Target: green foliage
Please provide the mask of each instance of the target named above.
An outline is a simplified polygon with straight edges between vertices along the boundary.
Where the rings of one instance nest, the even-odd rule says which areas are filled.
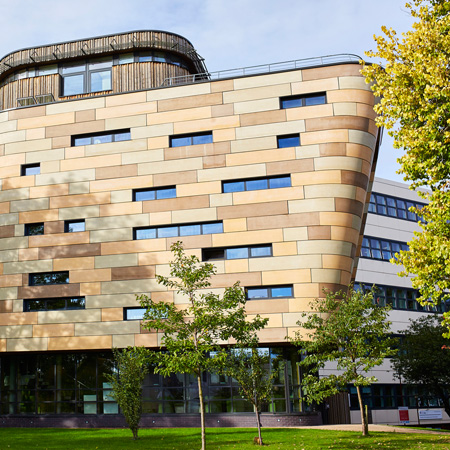
[[[199,392],[202,429],[202,449],[205,445],[204,428],[204,406],[201,379],[202,372],[222,372],[227,362],[227,353],[221,345],[232,340],[247,342],[255,335],[256,331],[264,327],[268,320],[257,316],[252,321],[246,320],[245,306],[246,300],[243,289],[237,283],[227,288],[222,296],[204,290],[211,286],[210,279],[217,271],[211,263],[201,263],[195,255],[186,255],[181,242],[176,242],[170,247],[175,259],[170,264],[170,277],[157,275],[158,283],[187,297],[188,302],[187,307],[179,308],[174,303],[154,302],[144,294],[138,298],[142,307],[146,309],[143,326],[150,330],[158,330],[162,335],[161,346],[166,352],[152,352],[152,359],[155,364],[155,372],[167,376],[173,373],[191,373],[197,376]]]
[[[426,223],[421,224],[422,230],[409,244],[409,251],[402,251],[396,263],[405,267],[401,275],[414,274],[413,287],[421,291],[420,303],[437,305],[450,297],[450,229],[449,225],[450,211],[450,94],[449,74],[450,56],[450,2],[446,0],[413,0],[407,7],[416,21],[412,29],[399,38],[394,30],[383,27],[384,36],[376,36],[377,50],[368,52],[368,56],[382,58],[384,67],[376,64],[365,66],[363,72],[368,82],[374,82],[372,88],[375,94],[381,98],[375,109],[379,115],[377,125],[386,127],[394,138],[394,147],[404,150],[404,154],[398,159],[406,181],[411,181],[413,189],[421,186],[431,188],[429,192],[419,194],[430,202],[422,212]],[[450,328],[450,316],[446,314],[444,323]]]
[[[129,347],[123,350],[113,349],[114,356],[117,369],[117,374],[105,374],[106,377],[112,388],[112,397],[118,404],[133,435],[134,440],[138,439],[139,424],[142,412],[142,384],[148,371],[148,350],[142,347]]]
[[[433,315],[428,316],[424,316],[416,320],[412,320],[408,329],[403,331],[404,337],[399,346],[399,351],[393,359],[393,366],[398,376],[407,383],[420,385],[441,400],[448,415],[450,415],[450,402],[449,398],[450,376],[450,349],[446,347],[450,346],[450,340],[443,337],[445,329],[440,323],[440,317]]]
[[[347,389],[347,384],[354,383],[360,396],[359,386],[367,386],[376,381],[375,377],[366,375],[372,368],[382,363],[384,358],[395,353],[392,347],[395,341],[387,336],[389,332],[390,323],[387,319],[390,308],[377,306],[373,302],[373,291],[365,293],[350,288],[348,292],[326,293],[326,299],[315,299],[310,305],[312,312],[303,314],[307,321],[297,323],[306,331],[302,333],[298,332],[293,340],[294,344],[302,347],[302,352],[306,355],[301,364],[307,371],[301,383],[308,402],[322,402],[325,398]],[[319,370],[324,368],[326,363],[336,362],[338,371],[325,376],[318,377]],[[363,428],[363,435],[368,431],[364,427],[366,419],[363,413],[362,401],[359,397]]]

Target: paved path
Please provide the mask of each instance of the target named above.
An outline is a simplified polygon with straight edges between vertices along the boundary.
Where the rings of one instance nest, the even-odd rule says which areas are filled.
[[[450,435],[449,431],[442,431],[422,430],[399,426],[379,425],[375,425],[369,424],[369,432],[392,432],[407,433],[430,434],[446,434]],[[319,429],[328,430],[351,431],[361,431],[361,424],[346,424],[344,425],[324,425],[320,426],[300,427],[299,428]]]

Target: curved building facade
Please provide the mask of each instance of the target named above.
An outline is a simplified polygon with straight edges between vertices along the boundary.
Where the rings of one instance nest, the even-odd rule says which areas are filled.
[[[359,254],[369,189],[379,142],[373,107],[375,99],[362,78],[357,58],[335,57],[271,67],[269,71],[218,77],[208,72],[189,41],[170,33],[144,31],[45,46],[11,53],[0,62],[0,338],[0,409],[4,426],[19,424],[113,425],[122,423],[102,374],[111,369],[111,348],[137,345],[158,348],[158,333],[142,331],[136,294],[149,294],[154,301],[171,301],[182,307],[187,300],[156,283],[155,274],[167,274],[172,242],[179,240],[202,260],[214,261],[219,273],[211,281],[217,292],[239,280],[248,295],[247,312],[271,319],[259,338],[279,370],[276,392],[263,417],[264,425],[297,425],[320,420],[316,414],[306,415],[299,387],[300,377],[295,350],[286,345],[286,338],[299,329],[297,323],[312,298],[323,296],[323,288],[337,290],[347,286],[355,274],[355,256]],[[148,375],[144,391],[144,424],[196,424],[199,403],[188,376],[174,375],[170,380]],[[254,419],[229,378],[205,373],[204,378],[210,421],[227,417],[228,425]]]

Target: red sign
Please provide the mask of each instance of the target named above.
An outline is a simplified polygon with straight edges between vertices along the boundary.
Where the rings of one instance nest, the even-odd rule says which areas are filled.
[[[399,421],[405,423],[409,423],[409,412],[408,407],[400,407],[398,408],[399,414]]]

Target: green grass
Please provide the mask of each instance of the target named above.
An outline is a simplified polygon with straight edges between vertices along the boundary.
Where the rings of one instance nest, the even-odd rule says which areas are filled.
[[[196,450],[200,448],[200,440],[199,429],[186,428],[180,429],[141,429],[139,441],[132,441],[130,430],[118,429],[40,429],[18,428],[1,428],[0,433],[0,450],[60,449],[69,450],[108,450],[112,449],[129,450],[151,449],[156,450]],[[450,450],[450,436],[446,435],[409,434],[397,433],[373,433],[368,437],[364,438],[356,432],[291,429],[273,429],[263,429],[263,438],[266,444],[265,450],[305,450],[328,449],[342,450],[351,449],[373,449],[414,450],[419,449]],[[253,444],[253,439],[257,434],[255,429],[241,428],[214,428],[207,430],[207,450],[219,450],[231,449],[240,450],[261,448]]]

